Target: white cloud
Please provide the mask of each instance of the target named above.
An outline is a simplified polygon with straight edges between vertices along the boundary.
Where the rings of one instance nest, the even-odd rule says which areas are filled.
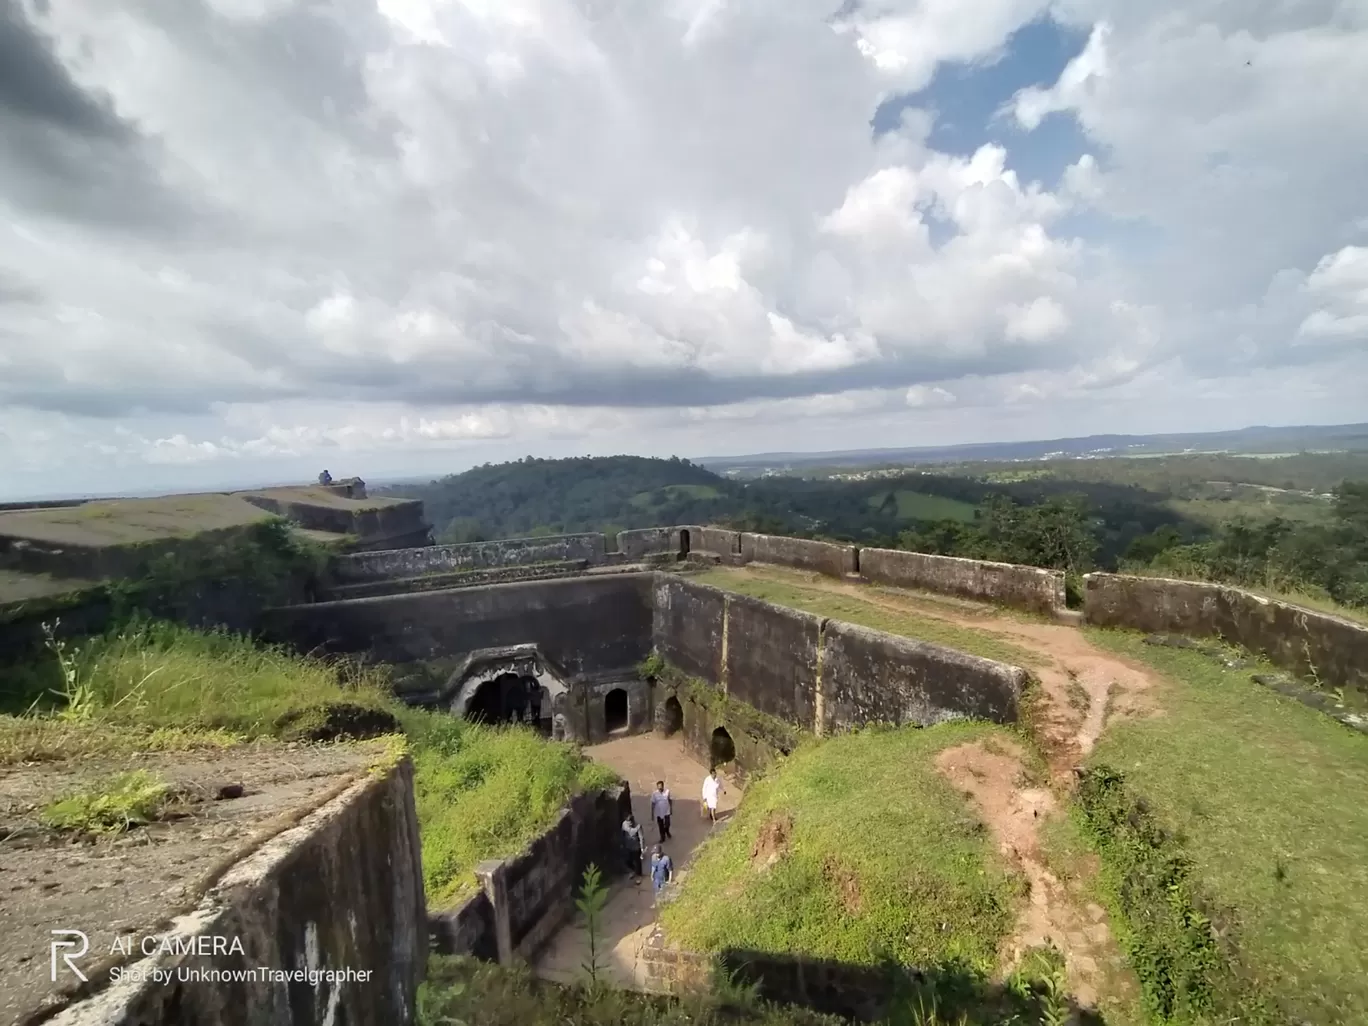
[[[61,64],[21,95],[0,91],[0,128],[18,141],[0,155],[0,465],[78,474],[118,457],[185,467],[318,458],[325,453],[448,452],[622,437],[664,451],[745,449],[775,430],[794,448],[827,444],[817,420],[884,439],[932,422],[945,432],[1028,431],[1017,416],[1047,417],[1042,401],[1153,387],[1149,416],[1164,428],[1176,375],[1246,376],[1289,366],[1342,398],[1299,407],[1303,420],[1355,405],[1340,365],[1368,341],[1364,270],[1368,144],[1354,97],[1368,94],[1368,14],[1360,3],[1128,5],[1114,0],[991,0],[970,12],[950,0],[867,0],[835,18],[837,3],[814,0],[499,0],[247,0],[134,5],[68,0],[35,17]],[[1089,145],[1052,190],[1022,180],[1003,145],[964,155],[936,151],[928,112],[909,108],[897,130],[875,140],[869,119],[892,93],[925,86],[944,63],[994,61],[1012,32],[1047,9],[1089,36],[1057,81],[1021,91],[1008,106],[1018,130],[1035,130],[1050,113],[1078,119]],[[42,40],[17,21],[6,29],[40,50]],[[1143,247],[1124,226],[1145,226]]]

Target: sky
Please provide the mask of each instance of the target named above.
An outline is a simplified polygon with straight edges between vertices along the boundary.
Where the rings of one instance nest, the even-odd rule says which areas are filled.
[[[356,474],[374,479],[449,474],[489,460],[593,454],[713,456],[1368,420],[1368,4],[1360,0],[980,0],[736,0],[0,0],[0,498],[227,487]]]

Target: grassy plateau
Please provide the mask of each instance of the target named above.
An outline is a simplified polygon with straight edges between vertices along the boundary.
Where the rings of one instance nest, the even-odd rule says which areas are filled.
[[[870,730],[838,737],[800,749],[749,789],[731,824],[704,843],[684,878],[678,897],[660,915],[673,941],[690,950],[717,951],[728,947],[787,952],[867,964],[890,956],[906,964],[930,967],[958,960],[986,973],[995,969],[998,945],[1013,923],[1018,888],[979,821],[933,765],[935,754],[948,747],[993,736],[1000,729],[978,724],[949,724],[930,729]]]
[[[1292,1020],[1319,1024],[1368,1022],[1368,801],[1368,738],[1249,679],[1250,669],[1234,670],[1201,653],[1149,646],[1131,633],[1091,630],[1093,642],[1152,668],[1161,678],[1160,715],[1109,725],[1090,760],[1119,770],[1193,861],[1193,878],[1219,931],[1233,950],[1233,968],[1245,987],[1271,997]]]

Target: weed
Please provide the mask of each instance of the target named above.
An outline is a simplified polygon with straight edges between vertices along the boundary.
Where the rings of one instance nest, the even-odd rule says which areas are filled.
[[[600,949],[602,942],[602,913],[608,897],[608,888],[604,885],[600,869],[591,862],[584,872],[580,891],[575,903],[577,908],[584,917],[589,947],[587,959],[582,966],[588,978],[591,989],[599,987],[601,974],[605,967],[601,962]]]
[[[146,771],[140,770],[115,775],[104,787],[68,794],[45,806],[40,815],[41,822],[49,828],[95,834],[119,833],[152,822],[156,819],[171,793],[169,785]]]

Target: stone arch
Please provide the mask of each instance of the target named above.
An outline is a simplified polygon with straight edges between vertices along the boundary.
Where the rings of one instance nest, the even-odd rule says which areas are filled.
[[[610,734],[621,731],[626,731],[629,726],[629,703],[627,691],[623,688],[618,687],[608,691],[604,698],[604,716],[605,730]]]
[[[450,698],[443,700],[453,714],[471,718],[469,711],[476,703],[484,718],[489,719],[494,697],[485,690],[494,682],[501,681],[494,693],[502,693],[497,721],[505,721],[513,717],[506,714],[515,709],[519,720],[544,732],[552,729],[555,713],[564,712],[562,699],[568,694],[568,687],[532,646],[519,646],[508,649],[492,649],[473,654],[465,666],[453,673],[444,692]]]
[[[659,730],[666,738],[675,734],[683,729],[683,708],[676,694],[670,694],[662,704],[659,722]]]
[[[735,744],[729,732],[725,727],[720,726],[714,729],[710,740],[709,753],[710,763],[715,767],[735,761],[736,755]]]
[[[472,690],[461,714],[474,722],[490,724],[521,721],[527,708],[528,697],[525,679],[511,671],[478,681]]]

